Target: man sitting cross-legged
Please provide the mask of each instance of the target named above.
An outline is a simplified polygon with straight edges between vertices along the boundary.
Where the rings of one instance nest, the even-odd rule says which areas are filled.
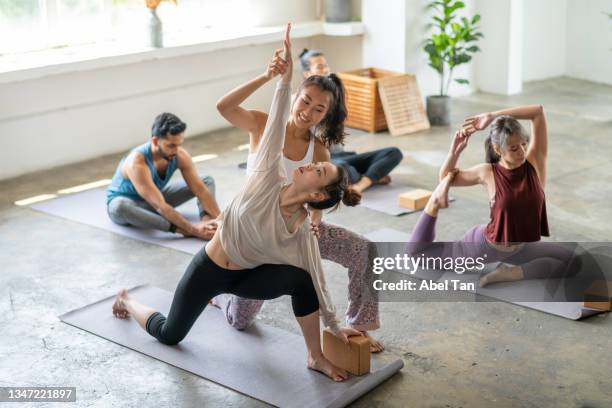
[[[107,211],[111,220],[117,224],[161,230],[210,240],[218,227],[214,221],[221,212],[214,196],[214,181],[212,177],[199,175],[189,153],[182,146],[186,124],[172,113],[162,113],[156,117],[152,127],[152,136],[150,141],[132,150],[119,164],[107,192]],[[193,225],[174,208],[195,196],[198,200],[198,205],[201,221]],[[180,170],[184,180],[169,182],[176,169]]]

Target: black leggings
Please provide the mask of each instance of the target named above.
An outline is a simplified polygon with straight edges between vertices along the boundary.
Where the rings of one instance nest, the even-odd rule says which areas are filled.
[[[246,298],[264,300],[272,299],[285,295],[290,295],[295,316],[302,317],[319,310],[318,298],[309,273],[295,266],[274,264],[264,264],[252,269],[240,270],[230,270],[219,267],[208,256],[203,248],[195,256],[177,286],[169,313],[167,318],[157,311],[146,322],[146,331],[164,344],[173,345],[178,344],[187,334],[208,303],[214,296],[224,293],[229,293]]]

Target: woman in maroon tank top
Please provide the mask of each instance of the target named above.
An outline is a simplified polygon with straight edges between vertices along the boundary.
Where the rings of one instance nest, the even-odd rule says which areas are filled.
[[[547,135],[546,117],[542,105],[516,107],[466,118],[462,130],[455,134],[449,153],[440,171],[440,185],[436,189],[413,230],[410,241],[414,243],[432,242],[435,237],[435,225],[439,209],[448,206],[447,194],[450,186],[470,186],[481,184],[487,189],[490,203],[490,219],[487,225],[476,225],[467,232],[461,241],[452,244],[451,252],[473,257],[486,255],[489,262],[503,261],[513,265],[503,264],[494,271],[481,278],[481,287],[496,282],[555,277],[569,273],[567,265],[572,263],[573,251],[555,243],[540,242],[540,236],[549,236],[544,190],[546,179]],[[456,169],[460,155],[467,145],[471,135],[477,131],[484,130],[491,125],[491,130],[485,142],[486,162],[464,170]],[[520,124],[519,119],[531,121],[531,140]]]

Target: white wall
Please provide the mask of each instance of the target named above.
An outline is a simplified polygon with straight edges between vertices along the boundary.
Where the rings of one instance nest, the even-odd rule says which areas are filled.
[[[365,26],[365,34],[363,38],[363,67],[373,67],[395,71],[405,72],[406,50],[406,0],[386,0],[383,8],[379,0],[362,0],[362,20]]]
[[[0,136],[5,154],[0,162],[0,179],[126,150],[148,138],[152,119],[161,111],[172,111],[188,123],[187,137],[228,125],[215,111],[215,101],[231,88],[261,72],[270,55],[274,44],[262,44],[230,49],[51,76],[0,85]],[[456,96],[472,92],[475,88],[494,93],[509,94],[520,90],[522,81],[563,75],[612,84],[612,24],[603,11],[612,12],[611,0],[468,0],[466,13],[470,16],[477,12],[483,15],[482,30],[487,37],[479,44],[483,50],[473,63],[460,67],[455,77],[467,77],[473,84],[469,87],[453,84],[450,94]],[[337,71],[364,66],[372,66],[417,74],[422,96],[438,93],[438,75],[428,65],[422,42],[426,35],[425,25],[430,19],[423,11],[428,0],[386,0],[383,8],[379,0],[354,0],[353,4],[361,4],[361,9],[352,15],[361,17],[366,27],[364,36],[346,37],[320,36],[294,40],[294,49],[317,48],[325,52],[333,69]],[[291,8],[282,0],[257,0],[272,10],[265,22],[278,24],[288,20],[300,21],[299,12],[309,18],[317,14],[316,1],[303,1]],[[249,107],[267,110],[272,92],[271,84],[255,94],[248,102]],[[562,36],[564,18],[566,22],[566,35]],[[296,68],[296,82],[300,73]]]
[[[566,60],[568,76],[612,85],[612,20],[603,12],[612,13],[612,0],[568,0],[567,13],[568,17],[567,36],[567,49]]]
[[[422,96],[439,93],[439,74],[428,65],[428,58],[423,48],[423,42],[429,35],[426,25],[430,22],[430,16],[426,14],[425,8],[429,1],[425,0],[386,0],[383,8],[379,0],[362,0],[362,19],[366,27],[363,48],[363,66],[371,66],[401,72],[416,74]],[[450,88],[450,95],[457,96],[473,93],[475,79],[473,63],[458,67],[452,78],[464,78],[469,80],[472,85],[468,86],[453,83]],[[475,1],[467,0],[465,9],[459,14],[472,16],[475,12]]]
[[[228,126],[215,109],[216,101],[227,91],[262,72],[274,48],[275,44],[261,44],[191,55],[74,72],[0,84],[0,136],[5,154],[0,164],[0,180],[35,171],[123,151],[148,139],[152,120],[158,112],[167,111],[175,113],[188,124],[187,137]],[[359,67],[361,62],[361,37],[337,37],[317,36],[293,40],[294,49],[319,48],[326,52],[334,69],[341,70]],[[316,1],[288,2],[281,0],[254,0],[264,12],[252,15],[258,24],[281,24],[290,20],[296,22],[314,20],[317,12]],[[274,85],[269,84],[248,99],[246,105],[255,109],[268,110]],[[300,80],[299,64],[295,63],[295,84]]]
[[[567,35],[568,16],[567,9],[567,0],[530,0],[525,3],[523,10],[523,81],[529,81],[538,80],[561,76],[566,74]]]
[[[478,0],[477,9],[482,17],[482,31],[485,36],[480,43],[482,51],[475,59],[476,70],[478,81],[477,85],[479,90],[486,92],[506,95],[518,93],[522,90],[522,54],[523,0],[497,0],[493,2],[489,0]]]
[[[322,51],[325,55],[332,70],[336,72],[360,68],[362,60],[362,36],[344,37],[317,36],[312,39],[312,47]]]
[[[316,0],[301,0],[297,1],[275,0],[243,0],[239,2],[241,10],[236,12],[248,17],[248,22],[256,26],[268,26],[281,25],[285,24],[289,21],[296,23],[317,20],[317,9]]]
[[[216,112],[215,103],[225,92],[263,72],[274,47],[272,43],[195,55],[144,62],[134,64],[66,74],[0,85],[0,136],[5,154],[0,164],[0,179],[6,179],[30,172],[119,152],[146,141],[150,136],[150,126],[155,115],[163,111],[173,112],[188,124],[187,137],[227,126],[227,122]],[[293,40],[294,49],[319,48],[326,51],[335,70],[340,70],[358,67],[361,57],[359,38],[334,38],[319,36],[306,39]],[[246,105],[255,109],[268,110],[274,85],[269,84],[249,98]],[[296,63],[295,84],[300,80],[299,67]]]

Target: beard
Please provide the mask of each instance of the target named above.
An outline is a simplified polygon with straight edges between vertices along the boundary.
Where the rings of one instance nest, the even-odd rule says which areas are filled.
[[[163,159],[169,162],[170,161],[177,155],[169,155],[161,148],[160,147],[159,152],[160,154]]]

